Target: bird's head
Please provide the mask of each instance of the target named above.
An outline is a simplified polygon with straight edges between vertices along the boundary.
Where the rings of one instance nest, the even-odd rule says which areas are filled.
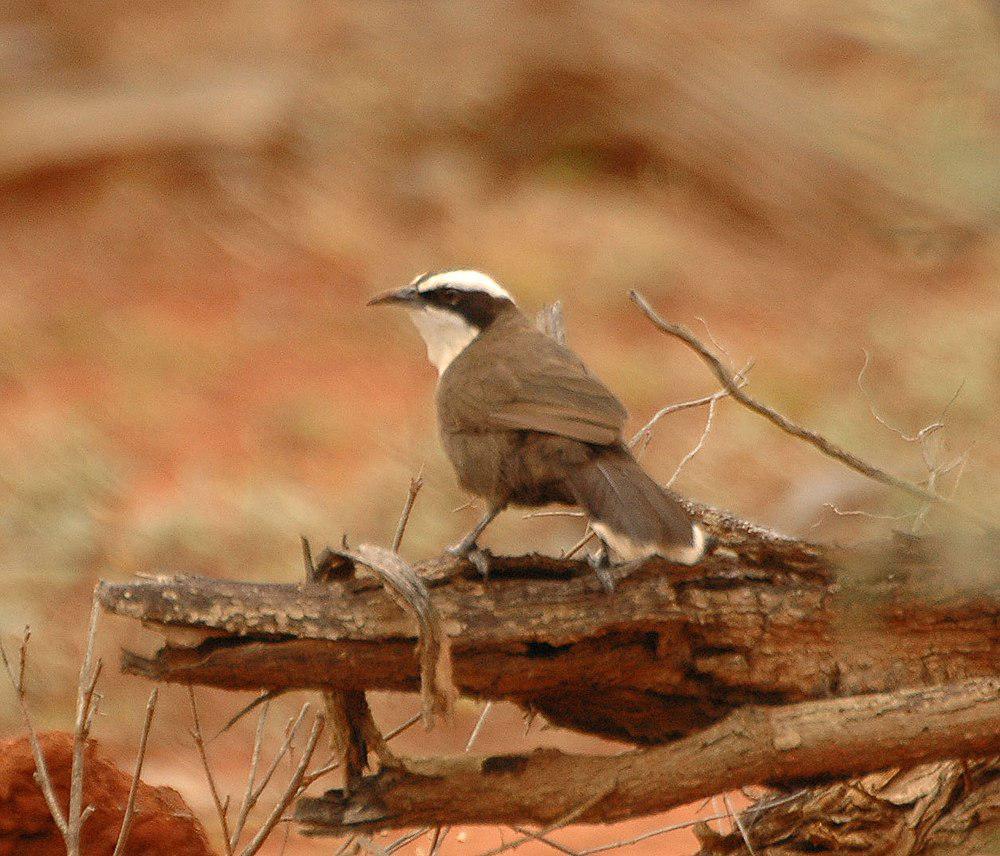
[[[442,374],[452,360],[500,315],[515,308],[514,300],[503,287],[487,275],[475,270],[453,270],[421,274],[403,288],[382,293],[368,301],[368,306],[379,305],[397,306],[407,310],[426,343],[430,360]]]

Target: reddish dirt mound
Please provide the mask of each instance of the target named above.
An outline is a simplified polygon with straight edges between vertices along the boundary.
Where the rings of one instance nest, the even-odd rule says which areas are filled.
[[[64,842],[50,815],[42,793],[33,778],[35,766],[28,739],[24,737],[0,743],[0,856],[60,856],[66,852]],[[177,792],[167,787],[154,787],[141,783],[138,791],[133,825],[124,853],[132,856],[213,856],[204,829]],[[112,856],[121,824],[131,783],[131,776],[103,757],[95,741],[88,741],[85,752],[84,805],[94,805],[95,810],[83,827],[82,853],[86,856]],[[64,807],[68,804],[73,736],[60,732],[40,734],[43,750],[57,796]]]

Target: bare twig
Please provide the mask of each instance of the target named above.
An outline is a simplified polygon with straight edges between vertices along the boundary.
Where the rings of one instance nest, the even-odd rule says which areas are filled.
[[[831,502],[824,502],[823,508],[833,512],[836,516],[843,517],[858,517],[873,520],[896,521],[901,521],[914,517],[918,511],[906,512],[896,515],[875,513],[859,509],[841,509],[835,504]],[[813,530],[823,524],[822,513],[820,513],[819,518],[808,527]]]
[[[310,708],[309,703],[304,703],[295,718],[289,720],[286,730],[286,736],[271,762],[264,776],[251,793],[248,812],[254,807],[276,772],[283,758],[292,751],[294,739],[303,720]]]
[[[585,512],[577,510],[566,509],[564,510],[553,510],[529,512],[522,515],[522,519],[526,519],[550,517],[562,517],[579,518],[587,516]]]
[[[422,468],[415,478],[411,478],[407,497],[393,538],[392,551],[398,553],[415,500],[423,484]]]
[[[596,846],[580,852],[578,856],[591,856],[640,843],[654,837],[689,828],[708,821],[726,819],[730,815],[721,813],[706,817],[697,817],[684,821],[644,832],[629,838],[606,844]],[[776,807],[799,799],[806,794],[807,790],[800,790],[793,794],[770,801],[758,803],[747,808],[740,813],[743,817],[755,815],[768,809]]]
[[[635,433],[629,442],[629,448],[638,450],[640,454],[644,449],[652,435],[652,430],[659,421],[668,415],[688,409],[704,406],[709,406],[721,399],[730,396],[729,389],[720,389],[713,393],[702,397],[666,406],[657,411],[644,426]],[[734,375],[734,380],[741,388],[746,385],[748,372],[753,368],[755,362],[751,360]]]
[[[78,856],[80,849],[81,830],[86,819],[93,810],[90,806],[83,809],[84,754],[90,726],[94,693],[101,670],[100,660],[94,665],[93,658],[97,624],[100,611],[100,605],[95,595],[93,599],[84,657],[79,676],[76,717],[74,730],[69,803],[66,819],[66,838],[67,856]]]
[[[580,856],[580,852],[571,849],[540,834],[526,828],[519,826],[512,826],[511,829],[521,835],[545,844],[555,850],[571,856]]]
[[[196,745],[207,780],[214,805],[221,825],[223,836],[223,842],[227,856],[232,856],[233,849],[227,815],[228,797],[225,805],[220,795],[208,759],[200,723],[194,691],[192,687],[188,684],[188,692],[193,723],[191,733]]]
[[[670,478],[666,483],[666,487],[670,488],[679,476],[683,468],[704,446],[711,431],[713,420],[718,399],[716,398],[711,401],[708,406],[708,412],[705,427],[696,445],[690,450],[685,455],[678,464],[674,472]]]
[[[136,801],[146,750],[148,738],[158,697],[158,691],[155,687],[150,695],[146,708],[145,716],[141,734],[135,768],[123,818],[116,844],[112,856],[121,856],[124,850],[133,821]]]
[[[240,856],[253,856],[260,848],[293,800],[299,795],[306,771],[314,753],[317,742],[324,725],[324,719],[321,714],[317,714],[299,762],[285,790],[274,807],[271,813],[260,828],[255,836],[241,852]]]
[[[493,704],[493,700],[488,700],[485,704],[476,724],[471,732],[465,747],[465,752],[469,752],[480,734],[487,718],[492,710]]]
[[[18,678],[16,684],[15,689],[19,697],[24,697],[26,690],[25,678],[26,662],[26,653],[31,634],[30,627],[25,626],[20,649],[19,667]]]
[[[486,702],[478,719],[465,745],[464,752],[469,753],[479,736],[493,706],[492,700]],[[435,829],[434,842],[431,849],[431,854],[442,846],[452,827],[438,827]]]
[[[386,733],[385,738],[386,741],[390,740],[401,734],[407,730],[422,719],[422,714],[418,713],[408,719],[395,728]]]
[[[696,320],[700,322],[705,329],[707,335],[712,343],[716,348],[720,352],[729,360],[732,358],[728,351],[715,337],[707,321],[702,316],[694,316]]]
[[[555,831],[568,825],[602,801],[610,793],[614,786],[611,784],[552,823],[536,833],[523,836],[519,839],[515,839],[491,850],[483,852],[478,856],[497,856],[501,853],[514,849],[535,838],[546,836]]]
[[[744,824],[740,814],[734,810],[731,799],[728,794],[724,794],[723,800],[728,813],[734,822],[739,831],[750,856],[757,856],[750,841],[747,829]]]
[[[29,740],[36,767],[35,780],[41,789],[52,817],[61,834],[66,838],[68,831],[67,821],[55,793],[52,780],[36,729],[25,699],[24,663],[26,659],[27,643],[30,633],[26,627],[24,639],[21,646],[21,661],[18,672],[21,679],[16,678],[4,647],[0,642],[0,656],[10,681],[15,690],[23,722],[28,732]]]
[[[652,436],[652,430],[661,419],[668,415],[684,410],[707,405],[710,409],[706,427],[697,445],[681,461],[667,485],[671,486],[678,476],[683,467],[703,446],[710,431],[715,406],[719,400],[730,395],[729,389],[723,389],[699,398],[666,406],[655,413],[647,423],[635,433],[629,442],[629,448],[641,455]],[[583,536],[564,554],[566,558],[571,558],[591,541],[596,534],[588,524]],[[734,383],[741,388],[746,385],[746,376],[755,364],[751,360],[733,376]],[[524,516],[587,516],[581,512],[535,512]]]
[[[783,415],[746,394],[739,386],[734,376],[709,349],[688,330],[682,326],[668,322],[660,317],[644,297],[636,291],[631,291],[629,296],[658,329],[681,340],[696,352],[709,367],[734,399],[748,409],[762,416],[785,432],[812,445],[826,455],[837,460],[870,479],[903,492],[920,500],[939,504],[958,516],[974,522],[990,532],[1000,532],[996,524],[973,511],[965,508],[949,498],[923,488],[912,482],[893,475],[865,461],[814,431],[799,426]]]
[[[244,829],[249,813],[253,806],[254,785],[259,764],[263,741],[263,736],[270,704],[265,704],[258,717],[258,722],[252,750],[250,768],[248,773],[246,790],[232,832],[230,840],[230,846],[235,849]],[[303,545],[308,544],[303,538]]]
[[[867,349],[863,349],[864,357],[864,362],[856,381],[857,386],[862,395],[866,400],[872,417],[881,425],[897,435],[905,441],[911,443],[920,441],[928,435],[945,427],[940,419],[926,426],[913,435],[908,435],[901,429],[893,425],[879,413],[874,403],[873,397],[864,384],[864,376],[870,364],[870,354]],[[949,401],[944,410],[951,406]]]

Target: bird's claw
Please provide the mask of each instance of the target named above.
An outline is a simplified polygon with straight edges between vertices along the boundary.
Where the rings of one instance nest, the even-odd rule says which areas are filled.
[[[491,555],[489,551],[476,547],[467,553],[465,558],[476,568],[484,580],[488,580],[490,576],[490,563]]]
[[[457,558],[467,558],[469,554],[479,549],[477,544],[474,540],[470,541],[463,539],[463,540],[446,548],[446,552],[450,555]]]
[[[488,550],[481,549],[476,542],[464,540],[447,548],[446,552],[450,555],[467,561],[476,568],[484,579],[488,579],[490,575],[490,563],[491,555]]]
[[[608,595],[614,594],[615,584],[614,577],[610,572],[611,564],[607,549],[603,544],[599,550],[589,555],[587,559],[588,564],[594,572],[601,586]]]

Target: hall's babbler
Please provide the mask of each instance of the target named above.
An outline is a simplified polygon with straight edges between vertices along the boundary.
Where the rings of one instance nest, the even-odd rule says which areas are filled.
[[[576,355],[539,330],[518,308],[508,292],[490,277],[472,269],[423,274],[403,288],[375,296],[368,305],[395,305],[407,310],[426,343],[429,359],[438,369],[437,409],[442,443],[463,488],[484,500],[488,509],[479,524],[450,551],[460,555],[468,554],[487,525],[508,505],[536,507],[555,502],[585,509],[604,547],[599,556],[606,561],[608,547],[623,560],[635,560],[654,554],[685,564],[695,563],[703,553],[706,538],[679,501],[651,478],[630,453],[621,435],[627,412],[615,396],[589,372]]]

